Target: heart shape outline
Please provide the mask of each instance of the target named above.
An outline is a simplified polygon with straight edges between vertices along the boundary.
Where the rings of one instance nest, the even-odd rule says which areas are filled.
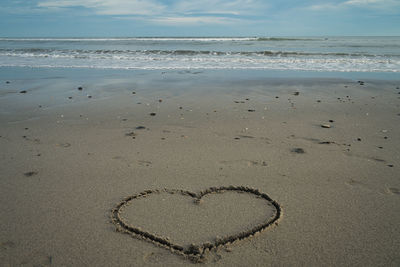
[[[146,190],[135,195],[129,196],[122,200],[116,207],[112,209],[111,221],[116,227],[116,231],[128,234],[132,236],[141,238],[161,247],[163,247],[177,254],[196,262],[200,262],[204,260],[206,252],[242,240],[249,238],[263,231],[280,219],[282,214],[282,210],[279,204],[273,200],[265,193],[263,193],[256,189],[242,186],[222,186],[220,187],[211,187],[198,193],[197,194],[189,191],[177,189],[160,189]],[[136,227],[125,222],[120,216],[121,210],[132,201],[136,199],[150,196],[152,194],[166,193],[173,194],[180,194],[192,197],[195,202],[200,202],[201,198],[212,193],[223,193],[227,191],[232,191],[253,194],[266,200],[274,206],[276,210],[275,215],[264,222],[255,226],[248,230],[218,239],[213,243],[207,242],[197,246],[195,245],[191,245],[186,249],[180,245],[172,243],[167,239],[163,237],[141,229],[140,227]]]

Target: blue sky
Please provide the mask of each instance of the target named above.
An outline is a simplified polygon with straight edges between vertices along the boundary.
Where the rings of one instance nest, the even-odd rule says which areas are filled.
[[[400,0],[277,0],[0,0],[0,37],[77,37],[86,36],[91,37],[102,36],[106,37],[115,36],[310,36],[343,35],[400,35]]]

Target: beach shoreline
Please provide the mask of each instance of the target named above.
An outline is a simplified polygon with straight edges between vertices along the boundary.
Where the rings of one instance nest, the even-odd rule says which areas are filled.
[[[189,265],[190,261],[150,242],[116,232],[111,220],[113,208],[124,198],[147,190],[178,189],[197,193],[210,187],[241,186],[257,189],[269,196],[281,206],[283,214],[278,223],[254,237],[210,251],[206,256],[205,264],[221,266],[262,265],[400,265],[400,215],[397,211],[400,199],[399,167],[400,157],[400,80],[392,73],[338,73],[220,70],[119,70],[16,68],[1,67],[0,72],[0,141],[2,165],[0,173],[0,265],[71,265],[122,266]],[[173,234],[171,240],[181,240],[183,236],[149,217],[139,219],[142,229],[148,227],[162,236]],[[146,205],[160,218],[174,211],[177,218],[185,218],[189,205],[176,210],[170,205],[161,210],[153,199]],[[225,217],[209,218],[192,215],[186,218],[219,230]],[[225,209],[234,212],[238,194],[231,197]],[[190,239],[190,224],[179,222],[186,239]],[[248,217],[258,217],[260,213],[256,202],[253,215],[250,211]],[[134,220],[134,213],[125,215]],[[228,223],[224,228],[233,231]]]

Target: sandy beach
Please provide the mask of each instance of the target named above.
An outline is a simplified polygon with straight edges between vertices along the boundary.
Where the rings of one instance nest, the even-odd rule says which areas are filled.
[[[0,76],[0,266],[180,266],[195,265],[201,253],[201,265],[221,266],[400,266],[400,80],[388,79],[335,77],[321,74],[301,77],[265,75],[262,71],[243,74],[239,71],[127,71],[121,72],[31,69],[14,69],[1,68]],[[121,227],[113,216],[113,210],[126,199],[147,191],[152,193],[133,199],[119,211],[120,216],[131,229]],[[232,237],[256,229],[260,225],[266,226],[239,241]],[[171,248],[176,245],[182,247],[185,255]],[[153,237],[159,237],[169,244],[163,245]],[[219,191],[227,187],[243,189]],[[221,242],[230,237],[234,242]],[[189,256],[191,250],[196,260]]]

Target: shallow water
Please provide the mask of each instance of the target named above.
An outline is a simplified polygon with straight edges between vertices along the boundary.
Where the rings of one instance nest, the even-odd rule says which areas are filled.
[[[49,67],[89,68],[112,69],[252,69],[344,72],[400,72],[400,37],[312,37],[290,38],[249,38],[244,38],[0,38],[0,66]]]

